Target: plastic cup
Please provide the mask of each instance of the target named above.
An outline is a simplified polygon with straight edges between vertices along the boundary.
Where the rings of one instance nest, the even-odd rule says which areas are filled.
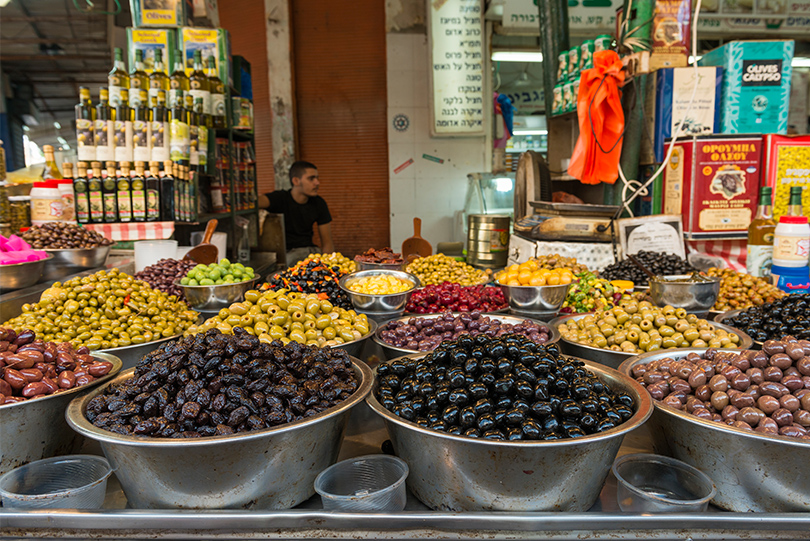
[[[614,462],[612,470],[618,481],[617,488],[617,497],[620,509],[624,512],[641,513],[673,513],[706,511],[710,501],[716,494],[715,485],[709,477],[699,470],[681,461],[668,457],[652,454],[632,454],[621,457]]]
[[[407,463],[398,457],[386,455],[366,455],[345,460],[335,464],[320,473],[315,480],[314,487],[317,493],[321,495],[323,504],[325,510],[348,512],[395,512],[404,510],[407,498],[405,481],[409,471]]]
[[[178,242],[175,240],[146,240],[134,242],[135,260],[135,273],[140,272],[145,268],[152,265],[165,258],[174,259],[177,253]]]
[[[211,243],[217,247],[219,252],[218,259],[226,258],[227,250],[227,233],[221,232],[215,232],[212,236]],[[191,232],[190,239],[192,245],[195,246],[201,243],[205,232],[199,231],[197,232]]]
[[[41,509],[51,508],[86,509],[96,509],[101,507],[105,498],[107,480],[112,471],[108,462],[104,457],[92,455],[69,455],[35,461],[17,468],[0,476],[0,499],[4,508]]]

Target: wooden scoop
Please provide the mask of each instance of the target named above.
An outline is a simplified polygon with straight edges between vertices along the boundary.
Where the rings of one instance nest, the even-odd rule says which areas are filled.
[[[197,263],[209,265],[218,262],[218,248],[210,242],[218,224],[218,219],[211,219],[207,224],[203,239],[201,243],[187,252],[183,259],[196,261]]]
[[[426,257],[432,255],[432,246],[428,241],[421,237],[421,219],[415,216],[414,221],[414,235],[403,242],[401,250],[403,258],[407,258],[412,255],[416,255],[420,257]]]

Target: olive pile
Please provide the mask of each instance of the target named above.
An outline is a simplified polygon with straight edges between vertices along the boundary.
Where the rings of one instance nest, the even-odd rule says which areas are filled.
[[[588,271],[588,269],[586,265],[578,263],[576,257],[567,257],[557,254],[546,254],[530,258],[528,261],[532,261],[536,262],[538,268],[553,269],[570,269],[573,273],[577,274]]]
[[[162,291],[170,295],[175,295],[179,299],[185,300],[183,289],[174,284],[183,278],[197,265],[195,261],[191,260],[180,260],[163,258],[156,263],[145,268],[134,275],[136,279],[143,280],[156,290]]]
[[[85,346],[90,350],[106,349],[144,343],[181,334],[197,320],[197,313],[175,297],[153,289],[146,283],[113,268],[82,277],[75,277],[64,283],[57,282],[43,293],[38,303],[23,305],[21,315],[2,324],[20,333],[23,329],[33,329],[43,341],[68,342],[75,348]]]
[[[400,265],[404,263],[404,260],[401,253],[396,253],[389,247],[387,247],[379,250],[371,248],[362,254],[355,256],[355,261],[363,263],[369,263],[393,265]]]
[[[706,272],[709,276],[721,278],[720,291],[713,310],[724,311],[735,309],[743,309],[753,306],[758,306],[775,301],[788,295],[766,279],[737,272],[732,269],[720,269],[712,267]]]
[[[30,399],[38,398],[84,385],[108,374],[114,366],[111,362],[94,359],[85,346],[76,351],[70,344],[49,342],[38,339],[33,331],[26,329],[18,334],[12,329],[0,327],[0,405],[17,403]]]
[[[639,251],[635,256],[639,262],[656,275],[667,275],[690,274],[698,271],[685,260],[676,255],[649,251]],[[628,280],[639,286],[648,286],[648,276],[628,258],[610,265],[600,272],[600,276],[608,280]]]
[[[346,274],[357,271],[358,267],[356,262],[346,257],[341,252],[334,252],[326,254],[310,254],[304,261],[304,263],[311,261],[319,261],[333,268],[338,267],[337,271],[343,274]]]
[[[41,225],[34,225],[22,234],[22,238],[35,249],[64,249],[95,248],[101,246],[111,245],[113,241],[104,237],[96,231],[87,229],[78,225],[65,222],[49,222]]]
[[[339,279],[346,273],[319,260],[305,260],[281,272],[268,279],[267,284],[262,286],[263,289],[277,290],[282,289],[299,293],[324,295],[333,305],[350,311],[353,306],[347,294],[338,285]]]
[[[281,289],[262,292],[252,290],[245,293],[245,301],[234,303],[200,325],[189,329],[188,334],[202,333],[215,328],[223,333],[230,334],[240,327],[253,336],[257,336],[262,343],[271,343],[274,339],[286,344],[292,341],[319,347],[338,345],[359,339],[369,333],[369,323],[366,315],[334,306],[327,299],[321,299],[317,294],[304,294]]]
[[[180,282],[182,285],[197,286],[206,286],[228,284],[250,281],[254,279],[254,270],[250,267],[246,267],[242,264],[237,262],[232,264],[226,257],[217,262],[210,265],[202,264],[196,265],[186,276],[181,278]]]
[[[457,315],[447,312],[435,317],[413,317],[403,321],[389,321],[380,333],[380,338],[385,342],[394,346],[415,351],[432,351],[444,341],[456,339],[464,333],[473,336],[484,333],[490,337],[501,337],[507,335],[522,335],[539,344],[547,343],[552,333],[547,326],[528,319],[516,324],[503,322],[499,319],[486,316],[477,311]]]
[[[357,389],[358,383],[350,358],[343,350],[313,348],[299,344],[263,343],[243,330],[237,329],[234,335],[225,335],[216,330],[170,342],[145,356],[137,365],[133,377],[121,383],[109,386],[103,393],[89,401],[86,411],[87,419],[97,427],[124,435],[170,438],[192,438],[232,434],[269,428],[313,416],[342,402]]]
[[[773,302],[749,308],[741,312],[734,317],[725,319],[723,323],[740,329],[758,342],[780,338],[787,335],[792,335],[803,340],[810,340],[810,334],[810,294],[792,294]]]
[[[487,282],[490,274],[440,253],[425,257],[418,258],[406,266],[405,271],[418,277],[422,286],[447,282],[457,283],[464,286],[476,285]]]
[[[611,429],[630,419],[636,410],[633,398],[626,393],[615,393],[584,367],[583,362],[561,356],[556,345],[541,346],[524,337],[512,336],[492,338],[483,334],[473,337],[466,335],[445,343],[421,359],[403,358],[380,365],[377,370],[378,386],[375,395],[382,406],[398,416],[426,428],[469,437],[496,440],[557,440],[563,438],[577,438]]]
[[[585,315],[578,319],[571,319],[559,325],[558,329],[564,339],[581,344],[628,353],[640,353],[665,349],[684,347],[703,348],[712,347],[735,348],[739,346],[740,337],[736,334],[717,328],[705,319],[699,319],[695,314],[687,314],[685,309],[668,306],[659,308],[646,301],[639,302],[629,301],[608,310]]]
[[[722,422],[731,426],[767,434],[777,434],[810,440],[810,356],[810,342],[789,336],[779,341],[767,341],[761,351],[749,350],[737,353],[720,352],[710,349],[701,355],[693,352],[679,361],[667,358],[633,366],[632,374],[642,386],[646,387],[651,396],[669,406],[707,420]]]

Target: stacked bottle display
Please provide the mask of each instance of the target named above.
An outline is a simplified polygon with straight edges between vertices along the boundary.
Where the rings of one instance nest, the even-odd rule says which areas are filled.
[[[240,142],[234,143],[232,151],[227,138],[217,138],[215,151],[216,165],[210,185],[210,199],[213,212],[222,213],[231,212],[231,205],[236,210],[247,210],[255,208],[257,202],[256,183],[255,155],[252,143],[248,142]],[[229,189],[231,182],[233,182],[233,201]]]

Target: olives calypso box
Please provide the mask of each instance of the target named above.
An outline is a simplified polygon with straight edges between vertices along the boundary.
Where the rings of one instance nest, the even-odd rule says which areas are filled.
[[[677,141],[664,173],[663,198],[663,214],[683,214],[684,236],[688,239],[709,239],[745,237],[756,208],[761,175],[763,155],[763,137],[759,135],[707,135],[688,138]]]
[[[810,136],[783,136],[771,134],[765,136],[765,167],[766,175],[762,186],[770,186],[773,190],[773,203],[774,217],[778,218],[786,213],[789,200],[790,187],[795,186],[803,187],[802,202],[805,215],[810,217],[810,176]]]

